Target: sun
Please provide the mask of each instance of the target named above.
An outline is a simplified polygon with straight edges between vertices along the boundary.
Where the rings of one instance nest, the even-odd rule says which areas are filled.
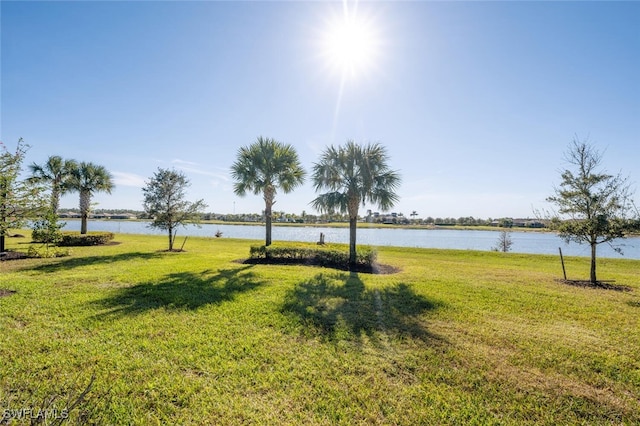
[[[343,14],[337,16],[329,22],[322,38],[322,54],[328,66],[332,71],[341,73],[343,77],[353,77],[358,76],[371,70],[379,53],[379,38],[373,21],[360,17],[355,12],[349,13],[345,10]]]

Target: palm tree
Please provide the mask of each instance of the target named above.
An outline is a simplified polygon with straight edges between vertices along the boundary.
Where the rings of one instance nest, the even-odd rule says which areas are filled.
[[[60,196],[69,191],[68,181],[71,173],[77,166],[74,160],[65,160],[58,156],[50,156],[45,164],[39,165],[35,163],[31,164],[29,168],[32,174],[29,181],[36,182],[41,182],[48,183],[51,187],[51,211],[56,216],[59,207]]]
[[[90,210],[91,200],[92,195],[96,192],[105,192],[110,194],[115,185],[112,180],[112,177],[105,167],[91,163],[81,162],[72,170],[69,182],[69,186],[71,190],[79,192],[80,196],[79,206],[81,215],[81,234],[87,234],[87,221]]]
[[[303,183],[306,174],[299,161],[297,153],[293,146],[268,138],[259,137],[252,145],[239,148],[236,162],[232,165],[231,172],[232,177],[235,181],[234,186],[235,195],[244,196],[247,191],[251,191],[256,195],[262,194],[265,202],[266,232],[265,246],[271,245],[272,206],[275,202],[275,196],[279,188],[285,193],[289,193],[297,186]]]
[[[356,265],[356,230],[359,206],[367,203],[373,203],[383,210],[389,210],[399,198],[395,192],[401,181],[398,172],[391,170],[387,164],[388,156],[384,147],[377,143],[361,146],[349,140],[345,146],[327,148],[321,157],[319,163],[314,164],[312,177],[316,192],[325,189],[329,191],[320,195],[311,202],[312,206],[322,212],[332,213],[336,210],[348,214],[350,225],[350,253],[349,260],[351,268]]]

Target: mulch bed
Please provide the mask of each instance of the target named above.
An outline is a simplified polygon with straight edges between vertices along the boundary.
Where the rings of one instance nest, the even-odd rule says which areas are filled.
[[[609,282],[597,281],[594,283],[588,280],[570,280],[558,279],[557,281],[561,283],[573,286],[579,287],[610,290],[630,292],[633,290],[631,287],[623,285],[613,284]]]
[[[3,289],[0,288],[0,297],[6,297],[12,295],[16,293],[17,292],[13,290]]]
[[[342,264],[335,264],[331,265],[318,263],[308,259],[303,260],[277,259],[251,258],[237,260],[236,262],[244,264],[263,264],[286,265],[300,265],[322,267],[326,267],[339,270],[362,273],[375,274],[392,274],[400,272],[400,268],[389,265],[381,264],[375,264],[370,267],[362,265],[357,265],[355,269],[351,269],[347,266]]]
[[[14,251],[5,251],[7,252],[0,253],[0,261],[18,260],[27,258],[28,257],[26,253]]]

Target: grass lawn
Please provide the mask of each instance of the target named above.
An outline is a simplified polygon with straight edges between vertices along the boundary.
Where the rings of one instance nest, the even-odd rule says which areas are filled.
[[[147,425],[160,424],[412,424],[537,424],[640,424],[640,261],[601,259],[598,277],[631,287],[631,292],[572,287],[555,281],[562,273],[557,257],[453,250],[379,248],[379,262],[400,267],[400,273],[385,275],[358,274],[317,267],[241,264],[254,241],[226,239],[189,238],[182,253],[165,253],[165,236],[117,235],[113,246],[74,248],[68,258],[0,261],[0,289],[15,291],[0,298],[0,412],[17,414],[21,409],[47,408],[50,415],[75,400],[95,377],[83,401],[69,411],[72,422],[86,420],[91,424]],[[570,278],[588,278],[588,258],[565,258]],[[26,249],[25,239],[11,239],[8,247]]]

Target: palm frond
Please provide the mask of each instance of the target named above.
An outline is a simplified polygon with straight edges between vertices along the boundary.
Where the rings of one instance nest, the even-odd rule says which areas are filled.
[[[390,169],[388,165],[388,156],[384,147],[377,143],[361,146],[350,140],[343,146],[338,147],[330,146],[321,154],[320,161],[313,166],[312,178],[314,187],[317,193],[324,190],[329,191],[322,195],[341,193],[344,199],[335,196],[327,197],[319,196],[311,205],[336,202],[335,209],[339,210],[345,199],[357,199],[361,205],[369,202],[377,205],[385,210],[391,208],[399,199],[395,192],[400,184],[400,176],[397,172]],[[327,211],[327,207],[322,211]]]
[[[270,138],[257,137],[256,142],[246,147],[241,147],[238,151],[236,162],[231,166],[231,176],[235,182],[233,191],[241,197],[250,191],[256,195],[263,194],[267,188],[281,189],[285,193],[291,192],[296,187],[303,183],[306,174],[300,163],[297,153],[292,145],[282,143]]]

